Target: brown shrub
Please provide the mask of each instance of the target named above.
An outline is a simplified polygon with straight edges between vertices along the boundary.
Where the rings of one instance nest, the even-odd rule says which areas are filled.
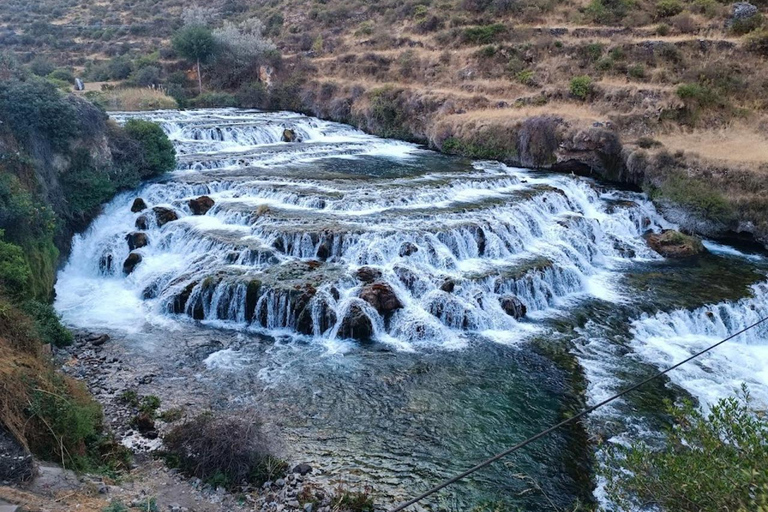
[[[234,488],[250,484],[259,485],[285,472],[287,464],[272,454],[273,448],[263,431],[261,421],[252,414],[241,415],[215,416],[211,413],[204,413],[174,428],[164,438],[166,449],[166,458],[170,464],[176,466],[187,475],[196,477],[213,485]]]

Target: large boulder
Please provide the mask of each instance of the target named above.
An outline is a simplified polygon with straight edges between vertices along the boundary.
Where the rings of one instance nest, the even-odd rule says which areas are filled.
[[[353,303],[349,308],[340,326],[338,333],[339,337],[355,339],[361,341],[369,340],[373,334],[373,325],[371,320],[365,313],[362,306]]]
[[[698,255],[707,251],[699,239],[692,236],[686,235],[675,230],[666,230],[659,234],[649,234],[646,239],[649,246],[655,251],[661,255],[668,258],[686,258]]]
[[[131,232],[125,236],[128,243],[129,248],[130,252],[148,245],[149,241],[147,234],[143,232]]]
[[[402,308],[403,306],[390,285],[383,282],[376,282],[363,287],[360,292],[359,297],[370,304],[382,316],[390,314],[396,310]]]
[[[131,207],[131,211],[134,213],[137,213],[147,209],[147,205],[143,199],[139,197],[134,200],[134,201]]]
[[[507,315],[511,316],[516,319],[521,319],[526,315],[527,311],[526,307],[519,298],[513,295],[505,295],[499,298],[500,305]]]
[[[178,220],[178,215],[173,209],[162,207],[155,207],[151,210],[155,213],[157,225],[160,227],[170,222]]]
[[[132,273],[135,269],[137,265],[141,262],[143,258],[140,254],[135,252],[131,252],[124,262],[123,265],[123,270],[124,274],[128,275]]]
[[[213,199],[208,196],[201,196],[195,199],[191,199],[187,202],[190,209],[194,215],[204,215],[213,207],[215,203]]]
[[[731,26],[734,22],[747,20],[758,14],[758,8],[753,4],[746,2],[737,2],[732,5],[732,9],[731,16],[726,24],[727,26]]]

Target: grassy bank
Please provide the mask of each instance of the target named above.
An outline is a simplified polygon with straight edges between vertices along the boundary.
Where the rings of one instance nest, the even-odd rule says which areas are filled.
[[[102,428],[101,408],[89,395],[83,385],[55,371],[50,356],[51,348],[72,344],[72,335],[61,324],[51,305],[55,273],[62,256],[67,253],[72,234],[85,228],[100,210],[101,205],[122,188],[136,185],[141,180],[172,169],[176,164],[172,146],[159,127],[147,122],[131,122],[124,129],[108,120],[103,111],[82,99],[62,94],[51,81],[38,78],[4,56],[6,79],[0,83],[0,396],[2,400],[0,420],[7,431],[37,456],[79,470],[114,470],[126,466],[125,451],[119,448]]]

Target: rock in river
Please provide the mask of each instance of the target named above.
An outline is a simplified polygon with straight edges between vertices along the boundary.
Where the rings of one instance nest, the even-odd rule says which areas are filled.
[[[132,205],[131,210],[133,213],[137,213],[146,209],[147,205],[143,199],[139,197],[135,199]]]
[[[148,237],[146,233],[140,232],[131,232],[125,236],[128,243],[129,250],[133,251],[133,250],[147,246],[149,242]]]
[[[124,274],[128,275],[132,273],[135,269],[138,264],[142,261],[142,257],[139,253],[131,252],[123,264],[123,270]]]
[[[360,305],[352,304],[348,310],[346,315],[343,320],[338,332],[339,337],[350,338],[362,341],[370,339],[373,334],[373,325],[370,318],[366,315],[363,309]]]
[[[701,241],[697,238],[683,234],[675,230],[666,230],[659,234],[651,234],[647,236],[647,243],[653,250],[665,257],[670,258],[685,258],[695,256],[706,251]]]
[[[513,317],[516,319],[521,319],[526,315],[527,311],[526,307],[519,298],[513,295],[507,295],[500,297],[499,301],[502,308],[508,315]]]
[[[197,198],[189,200],[188,203],[189,208],[191,209],[194,215],[204,215],[213,207],[215,203],[213,199],[208,196],[201,196]]]
[[[367,302],[376,309],[379,314],[384,315],[390,314],[394,311],[404,307],[389,284],[381,282],[366,285],[360,292],[359,297]]]

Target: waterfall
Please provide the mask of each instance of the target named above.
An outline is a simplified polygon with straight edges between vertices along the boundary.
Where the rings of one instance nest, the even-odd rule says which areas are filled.
[[[57,306],[69,323],[135,329],[144,322],[196,321],[267,333],[330,341],[347,337],[370,338],[408,350],[419,344],[461,347],[474,335],[511,343],[538,331],[537,321],[587,296],[616,294],[606,275],[626,262],[659,259],[643,242],[642,234],[668,226],[643,195],[627,192],[606,192],[587,179],[531,172],[491,162],[468,163],[425,151],[411,144],[369,136],[353,128],[292,113],[213,109],[189,112],[116,113],[119,123],[137,116],[159,122],[179,151],[179,168],[169,176],[114,199],[87,232],[75,239],[71,258],[59,278]],[[205,194],[215,203],[204,215],[195,215],[188,202]],[[136,230],[146,235],[149,244],[130,250],[125,237]],[[141,260],[127,276],[122,265],[133,251]],[[150,209],[132,213],[131,204],[140,196]],[[282,142],[283,130],[293,130],[299,142]],[[176,220],[162,222],[156,209],[172,212]]]
[[[751,286],[751,296],[737,301],[728,301],[691,310],[682,309],[643,316],[632,323],[633,347],[637,356],[663,369],[755,323],[768,315],[768,281]],[[762,408],[768,406],[768,324],[764,323],[718,347],[714,350],[669,374],[671,380],[690,392],[706,406],[711,405],[721,398],[733,395],[745,383]]]

